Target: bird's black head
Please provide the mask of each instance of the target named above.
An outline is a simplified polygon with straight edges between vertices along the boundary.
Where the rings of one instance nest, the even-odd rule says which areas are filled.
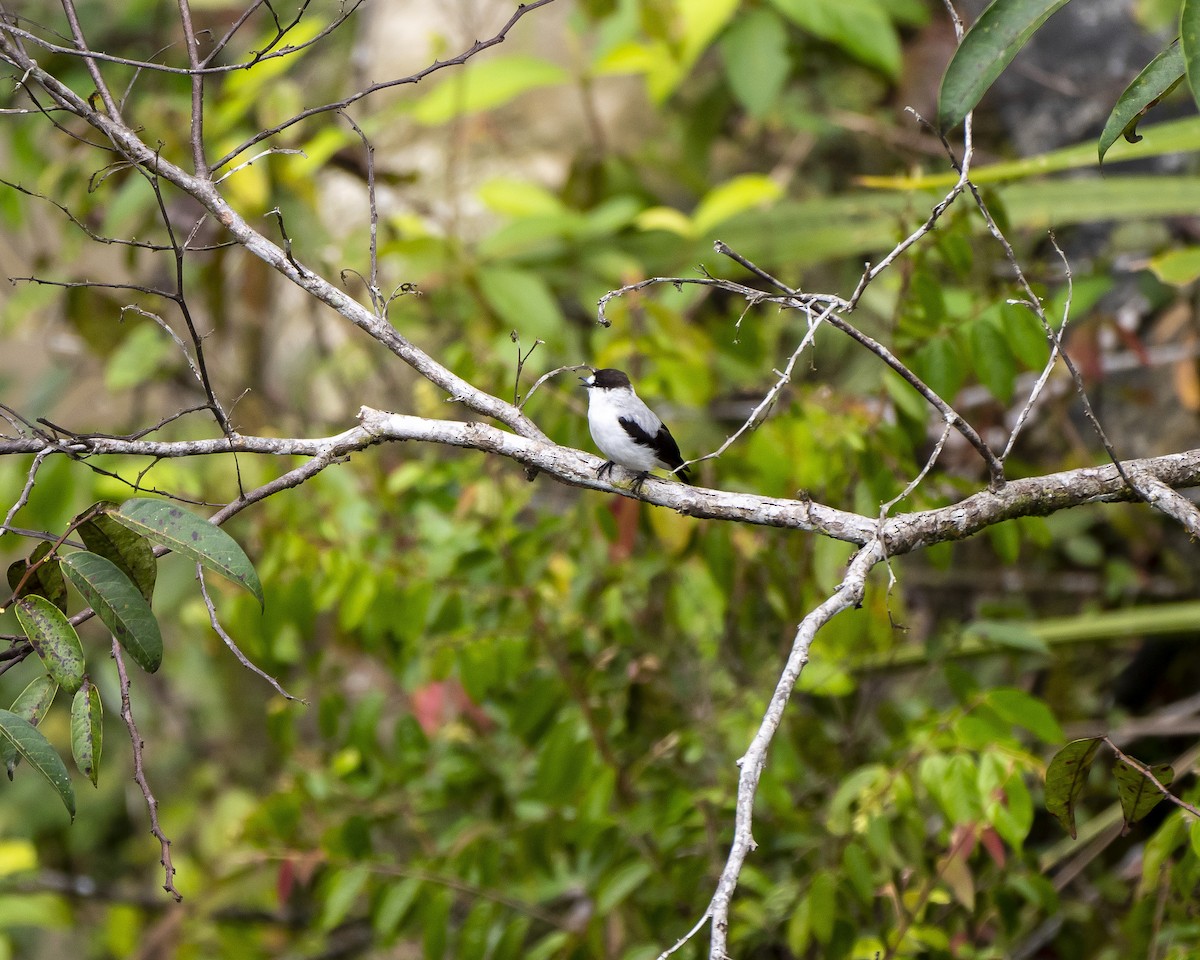
[[[627,375],[622,371],[610,368],[594,370],[591,376],[583,379],[584,385],[590,388],[611,389],[626,387],[630,387],[631,383]]]

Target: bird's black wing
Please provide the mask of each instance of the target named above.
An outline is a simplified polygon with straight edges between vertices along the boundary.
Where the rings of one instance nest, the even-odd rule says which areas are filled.
[[[650,448],[658,459],[670,469],[679,468],[684,462],[677,444],[665,424],[660,423],[656,434],[652,434],[631,417],[619,417],[618,422],[628,435],[636,444]],[[690,483],[689,470],[683,467],[675,475],[686,483]]]

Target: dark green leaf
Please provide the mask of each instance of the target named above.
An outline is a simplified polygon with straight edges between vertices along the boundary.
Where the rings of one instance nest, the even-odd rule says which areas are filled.
[[[19,559],[10,565],[7,572],[8,582],[15,595],[19,584],[29,568],[40,563],[25,581],[19,595],[24,596],[35,594],[48,598],[56,607],[65,612],[67,601],[66,587],[57,557],[49,562],[41,562],[50,552],[52,546],[48,543],[41,543],[32,553],[28,559]]]
[[[1100,738],[1086,738],[1070,742],[1054,756],[1047,769],[1046,776],[1045,797],[1046,809],[1057,818],[1073,839],[1077,836],[1075,820],[1075,805],[1086,781],[1090,765],[1101,742]]]
[[[451,919],[450,915],[454,900],[452,891],[445,888],[435,888],[430,891],[422,912],[423,944],[423,960],[440,960],[445,956]]]
[[[836,889],[836,881],[831,873],[821,870],[813,879],[808,892],[808,898],[810,906],[810,923],[813,936],[822,944],[828,944],[832,938],[835,920],[837,916]]]
[[[1136,127],[1146,112],[1179,83],[1185,74],[1183,48],[1177,42],[1172,44],[1149,63],[1120,96],[1105,125],[1098,143],[1098,159],[1102,163],[1106,152],[1122,135],[1130,142],[1138,142],[1143,138],[1136,133]]]
[[[641,860],[634,860],[606,874],[597,885],[595,898],[597,909],[601,915],[607,915],[650,878],[653,872],[649,864]]]
[[[163,645],[158,623],[147,601],[121,569],[107,559],[92,552],[73,553],[63,559],[63,568],[67,576],[119,642],[121,646],[141,668],[153,674],[161,664]]]
[[[942,398],[952,402],[965,378],[965,362],[952,338],[945,336],[935,336],[919,348],[914,357],[914,370],[927,385]]]
[[[966,330],[973,367],[981,383],[1000,401],[1006,403],[1010,401],[1014,392],[1017,369],[1015,359],[999,325],[985,317],[968,325]]]
[[[110,515],[124,526],[201,564],[249,590],[262,605],[264,601],[261,584],[253,566],[241,547],[227,534],[218,527],[167,501],[134,497],[122,504],[119,511]]]
[[[1125,822],[1123,831],[1127,832],[1131,826],[1147,814],[1165,798],[1161,790],[1141,771],[1122,760],[1118,759],[1114,766],[1114,773]],[[1148,769],[1163,787],[1169,786],[1173,781],[1175,773],[1171,765],[1163,763],[1151,766]]]
[[[84,656],[78,635],[63,613],[49,601],[39,595],[20,598],[16,603],[16,615],[19,623],[52,677],[68,692],[73,694],[81,685],[84,674]]]
[[[58,684],[49,674],[33,679],[15,699],[10,709],[15,714],[36,727],[50,707],[58,689]],[[4,765],[9,779],[12,780],[15,768],[20,758],[14,746],[6,739],[0,742],[0,760]]]
[[[97,786],[98,770],[102,749],[102,705],[98,691],[87,677],[73,698],[71,713],[71,730],[72,752],[76,768]]]
[[[1180,17],[1180,35],[1179,42],[1183,56],[1188,84],[1194,100],[1200,103],[1200,0],[1183,0]]]
[[[134,583],[148,603],[152,601],[157,569],[157,561],[148,540],[115,520],[108,513],[117,509],[117,504],[111,504],[110,512],[100,513],[76,527],[77,532],[89,551],[112,562]]]
[[[0,710],[0,736],[12,745],[21,757],[48,780],[57,792],[73,821],[75,813],[75,798],[66,767],[46,738],[28,721],[8,710]]]
[[[1068,0],[994,0],[967,32],[946,70],[939,93],[938,122],[940,130],[947,132],[961,122],[1045,20],[1064,5]]]

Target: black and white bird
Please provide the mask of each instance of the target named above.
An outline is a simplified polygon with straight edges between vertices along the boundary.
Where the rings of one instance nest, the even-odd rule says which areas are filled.
[[[602,478],[616,464],[636,473],[632,488],[637,493],[652,469],[659,468],[671,471],[685,482],[690,482],[689,474],[674,438],[658,416],[637,396],[627,375],[616,369],[593,369],[590,376],[580,378],[587,390],[589,399],[588,416],[590,432],[595,444],[607,459],[596,475]]]

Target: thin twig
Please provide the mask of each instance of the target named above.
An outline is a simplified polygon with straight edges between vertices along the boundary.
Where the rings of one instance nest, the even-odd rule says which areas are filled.
[[[517,365],[514,380],[513,405],[521,410],[522,402],[519,391],[520,381],[524,366],[538,346],[543,345],[545,341],[536,339],[528,351],[522,354],[519,333],[515,329],[510,332],[510,338],[517,348]]]
[[[208,611],[211,626],[243,667],[268,682],[278,694],[288,700],[303,703],[307,705],[307,701],[293,695],[286,691],[278,681],[249,660],[219,621],[215,606],[208,591],[202,565],[196,564],[197,578],[205,604]]]
[[[55,452],[53,448],[47,447],[36,453],[31,465],[21,492],[18,498],[6,515],[4,521],[0,526],[0,537],[11,530],[11,523],[19,511],[27,504],[35,484],[38,473],[42,464],[48,456]]]
[[[149,813],[151,832],[159,841],[161,850],[160,862],[164,869],[163,889],[172,895],[176,902],[182,901],[183,897],[174,884],[175,869],[172,863],[170,850],[171,842],[160,826],[158,815],[158,802],[154,796],[145,775],[143,759],[143,743],[134,719],[130,697],[130,682],[119,643],[114,635],[112,639],[112,655],[118,670],[121,694],[121,716],[127,728],[132,747],[134,763],[134,778],[146,802]]]
[[[518,406],[518,409],[523,409],[534,393],[540,387],[546,382],[564,372],[573,372],[582,369],[591,369],[587,364],[573,364],[559,367],[544,374],[536,380]]]
[[[1073,295],[1073,277],[1069,262],[1052,232],[1050,239],[1064,266],[1067,291],[1060,324],[1056,335],[1048,337],[1051,348],[1049,357],[1018,415],[1001,456],[1001,461],[1006,461],[1044,388],[1061,354],[1061,341],[1065,334],[1070,317],[1070,312]]]
[[[192,149],[194,172],[197,177],[209,178],[208,164],[205,157],[203,131],[204,103],[204,75],[201,69],[198,42],[193,25],[189,0],[177,0],[181,26],[187,54],[190,77],[191,97],[190,141]]]
[[[369,209],[369,280],[367,284],[370,298],[377,317],[383,319],[386,314],[378,279],[378,214],[374,158],[374,147],[361,128],[345,110],[338,110],[338,114],[344,118],[359,138],[364,148],[366,163],[366,181]]]

